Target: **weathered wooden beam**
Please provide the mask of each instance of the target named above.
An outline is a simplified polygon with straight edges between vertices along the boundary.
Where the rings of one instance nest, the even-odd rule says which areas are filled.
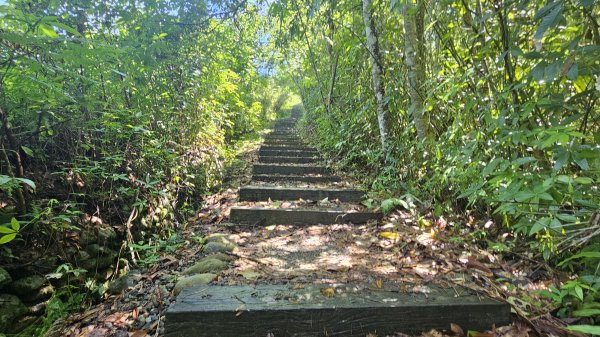
[[[323,166],[301,165],[288,165],[266,164],[254,164],[253,167],[253,174],[280,174],[289,175],[296,174],[300,175],[305,174],[324,174],[328,172],[327,168]]]
[[[319,183],[340,182],[341,180],[340,176],[328,175],[317,176],[299,175],[282,175],[256,174],[252,176],[252,180],[256,181],[269,182],[283,182],[287,181],[294,182]]]
[[[292,151],[315,152],[317,151],[315,148],[303,146],[293,146],[273,145],[263,145],[260,150],[271,151],[279,150]]]
[[[283,163],[281,164],[290,163],[316,163],[320,161],[320,158],[315,156],[307,157],[293,157],[273,156],[259,156],[259,162],[264,163]]]
[[[362,337],[372,334],[383,336],[399,333],[416,334],[433,329],[448,329],[451,323],[458,324],[463,330],[488,331],[494,324],[498,326],[510,324],[510,307],[503,303],[462,292],[457,295],[456,289],[444,290],[431,284],[419,285],[430,289],[428,294],[412,291],[413,285],[404,285],[410,291],[402,291],[399,286],[381,289],[366,285],[308,285],[303,286],[271,285],[241,286],[221,286],[213,285],[185,288],[165,314],[165,337],[262,337],[266,336],[285,337],[298,336],[302,337],[327,336]]]
[[[287,150],[270,150],[260,149],[259,151],[259,155],[262,156],[273,156],[296,157],[300,157],[317,156],[319,152],[315,151],[309,151]]]
[[[351,213],[340,210],[314,209],[307,209],[296,208],[282,209],[255,207],[231,207],[230,220],[235,223],[246,224],[262,223],[269,224],[287,224],[306,225],[323,224],[346,223],[350,222],[355,224],[364,223],[370,220],[382,219],[382,213],[376,212],[357,212]]]
[[[335,200],[337,199],[343,202],[360,202],[364,194],[362,191],[351,189],[325,189],[285,187],[259,186],[245,186],[240,188],[239,195],[239,201],[265,201],[270,199],[273,200],[296,200],[300,199],[311,200],[321,200],[327,198],[330,200]]]

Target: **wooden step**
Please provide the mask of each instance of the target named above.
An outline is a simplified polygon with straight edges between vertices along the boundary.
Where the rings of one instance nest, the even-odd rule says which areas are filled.
[[[311,163],[318,163],[321,159],[315,156],[311,157],[288,157],[278,156],[262,156],[258,158],[260,163],[282,163],[280,164],[291,163],[289,164],[296,163],[302,164]]]
[[[288,142],[274,141],[265,141],[262,145],[263,148],[268,147],[266,148],[275,147],[281,147],[285,149],[302,148],[307,148],[308,146],[303,143],[299,141]]]
[[[273,131],[267,135],[270,135],[268,136],[283,137],[289,137],[291,136],[296,137],[298,136],[294,133],[296,132],[288,131]]]
[[[252,180],[256,181],[269,182],[283,182],[287,181],[294,182],[318,183],[341,182],[341,178],[339,176],[329,175],[314,176],[306,175],[283,175],[257,174],[252,176]]]
[[[291,144],[305,144],[299,139],[290,139],[272,138],[265,138],[265,144],[268,143],[273,143],[286,144],[284,145]]]
[[[273,200],[296,200],[300,199],[311,200],[321,200],[327,198],[330,200],[338,200],[344,202],[361,202],[364,193],[358,190],[350,189],[314,189],[287,187],[257,186],[243,186],[239,192],[239,201],[266,201],[270,199]]]
[[[235,206],[231,208],[230,217],[230,221],[241,224],[250,224],[263,223],[267,225],[280,224],[306,225],[344,223],[352,223],[357,224],[364,223],[370,220],[378,220],[382,218],[382,213],[378,212],[347,212],[342,210],[338,210],[311,208],[294,208],[282,209],[272,208]]]
[[[275,145],[263,145],[260,150],[271,151],[275,151],[279,150],[292,151],[313,152],[318,152],[315,148],[303,146],[295,146]]]
[[[453,322],[465,330],[482,331],[490,329],[493,325],[500,326],[510,324],[510,308],[507,304],[466,293],[459,289],[444,290],[433,285],[424,285],[430,289],[429,295],[413,291],[414,285],[404,285],[409,291],[400,290],[399,286],[380,289],[371,285],[310,285],[298,286],[257,284],[253,286],[228,286],[208,285],[186,288],[179,294],[175,303],[166,312],[165,337],[243,337],[334,336],[355,337],[396,335],[396,333],[417,334],[434,329],[448,329]]]
[[[328,172],[327,168],[323,166],[303,165],[288,165],[266,164],[254,164],[252,169],[253,174],[273,174],[292,175],[315,174],[324,174]]]
[[[262,156],[272,156],[295,157],[304,157],[317,156],[319,152],[315,151],[309,151],[287,150],[270,150],[262,149],[262,147],[259,151],[259,155]]]

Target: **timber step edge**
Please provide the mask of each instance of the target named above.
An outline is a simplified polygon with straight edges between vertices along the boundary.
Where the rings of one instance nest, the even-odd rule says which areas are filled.
[[[302,165],[288,165],[266,164],[254,164],[252,170],[252,174],[282,174],[289,175],[296,174],[300,175],[305,174],[324,174],[328,173],[328,169],[324,166]]]
[[[340,182],[342,181],[341,177],[333,175],[322,175],[318,176],[302,175],[288,175],[266,174],[253,174],[251,180],[255,181],[268,182],[283,182],[287,181],[294,182],[319,183]]]
[[[318,152],[315,148],[303,146],[291,146],[271,145],[263,145],[260,150],[271,151],[283,150],[286,151],[293,151],[312,152]]]
[[[239,195],[239,201],[265,201],[270,199],[273,200],[297,200],[301,199],[308,200],[321,200],[327,198],[330,200],[338,200],[342,202],[360,202],[365,194],[361,191],[353,189],[315,189],[288,187],[256,186],[245,186],[240,188]]]
[[[455,294],[454,290],[443,290],[427,283],[432,292],[426,296],[421,293],[394,290],[390,287],[375,290],[363,285],[308,285],[295,289],[287,285],[257,285],[251,286],[225,286],[211,285],[192,287],[183,289],[176,301],[166,312],[165,323],[165,337],[251,337],[327,336],[362,337],[376,333],[378,337],[398,333],[417,334],[434,329],[448,329],[453,322],[465,330],[483,331],[488,330],[494,325],[499,326],[510,324],[510,308],[507,304],[466,293]],[[335,289],[333,297],[324,297],[321,289]]]
[[[270,150],[260,149],[259,151],[259,155],[262,156],[276,156],[293,157],[291,156],[300,157],[317,156],[319,153],[316,151],[309,151],[287,150]]]
[[[383,217],[381,212],[348,212],[341,210],[298,208],[279,209],[275,208],[251,207],[242,207],[236,206],[231,208],[230,215],[230,221],[235,223],[252,225],[255,224],[265,224],[270,225],[279,224],[302,225],[331,224],[353,223],[358,224],[365,223],[371,220],[379,220]]]
[[[259,163],[277,163],[286,164],[284,163],[295,164],[293,163],[302,164],[315,163],[320,162],[321,158],[315,156],[307,157],[292,157],[276,156],[270,157],[272,156],[259,156]]]

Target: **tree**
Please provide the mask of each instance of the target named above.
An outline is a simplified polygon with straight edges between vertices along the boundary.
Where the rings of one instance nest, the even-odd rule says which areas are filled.
[[[381,58],[377,34],[373,20],[372,7],[371,0],[362,0],[362,14],[364,22],[366,39],[369,53],[369,57],[371,68],[373,88],[376,100],[377,113],[377,117],[380,137],[381,147],[387,159],[389,152],[388,138],[389,130],[387,119],[388,115],[385,99],[385,90],[382,81],[382,75]]]
[[[423,89],[425,82],[425,49],[426,47],[424,39],[424,0],[417,0],[416,7],[413,3],[413,0],[405,0],[402,11],[404,22],[405,51],[404,52],[407,69],[407,88],[411,102],[409,110],[409,115],[411,115],[419,140],[426,140],[429,136],[429,131],[428,122],[423,110],[425,93]]]

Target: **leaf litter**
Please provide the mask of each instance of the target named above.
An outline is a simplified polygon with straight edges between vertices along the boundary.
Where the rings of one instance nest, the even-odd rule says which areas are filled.
[[[489,223],[470,218],[437,219],[430,214],[419,216],[418,212],[392,211],[384,220],[359,226],[342,224],[299,227],[282,225],[272,226],[238,226],[225,221],[232,206],[237,204],[237,189],[228,189],[205,198],[204,208],[189,221],[189,226],[182,232],[184,245],[174,252],[162,255],[152,267],[142,270],[138,281],[118,295],[111,295],[87,310],[64,319],[55,324],[47,336],[92,337],[110,336],[125,337],[162,336],[166,309],[176,300],[173,292],[174,282],[183,270],[202,257],[202,243],[194,239],[199,235],[205,237],[217,234],[224,235],[237,246],[229,255],[234,259],[229,268],[219,273],[216,284],[231,285],[284,282],[295,288],[301,288],[306,284],[322,284],[321,293],[326,297],[336,296],[335,289],[326,286],[335,283],[361,282],[376,290],[393,284],[403,291],[426,294],[430,291],[429,284],[455,288],[460,287],[510,304],[514,315],[512,324],[500,327],[491,326],[488,331],[465,331],[456,323],[443,330],[424,331],[419,337],[483,337],[584,336],[579,333],[566,330],[566,323],[551,315],[552,305],[548,300],[540,297],[534,291],[547,289],[558,280],[559,273],[541,262],[528,257],[526,251],[492,252],[482,248],[479,241],[464,239],[469,234],[484,226],[489,229]],[[304,207],[314,201],[300,201],[281,203],[267,202],[275,207]],[[247,166],[244,172],[238,176],[238,182],[249,181],[250,171]],[[336,202],[321,199],[322,204]],[[391,336],[409,336],[400,332]]]

